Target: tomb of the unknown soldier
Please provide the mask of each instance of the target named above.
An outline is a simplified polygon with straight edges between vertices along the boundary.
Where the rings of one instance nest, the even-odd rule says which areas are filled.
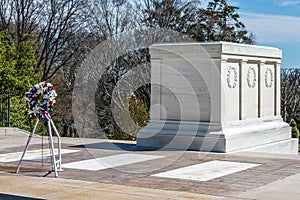
[[[280,115],[280,72],[282,53],[280,49],[268,47],[222,42],[215,42],[211,43],[187,43],[155,44],[150,47],[151,63],[151,98],[150,121],[146,127],[140,130],[137,136],[137,145],[143,147],[154,147],[168,149],[186,149],[213,152],[231,152],[245,150],[253,150],[267,152],[291,154],[297,154],[298,148],[298,141],[291,138],[291,131],[289,125],[283,121]]]

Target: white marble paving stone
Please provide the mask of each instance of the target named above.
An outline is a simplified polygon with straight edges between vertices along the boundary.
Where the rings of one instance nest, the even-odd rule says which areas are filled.
[[[116,155],[104,157],[103,157],[75,162],[63,164],[62,167],[64,168],[68,168],[79,169],[96,171],[115,167],[146,161],[165,157],[163,156],[150,155],[136,154],[120,154]]]
[[[214,160],[216,161],[212,161],[195,165],[190,166],[173,170],[153,175],[151,176],[167,178],[172,178],[185,179],[199,181],[206,181],[221,177],[227,175],[242,171],[251,168],[259,166],[260,164],[243,163],[237,162],[222,161]]]
[[[0,162],[11,162],[20,160],[23,153],[24,152],[13,152],[15,153],[0,154]],[[26,153],[24,157],[24,160],[32,160],[41,159],[42,157],[42,149],[37,149],[39,150],[32,150],[26,151]],[[75,153],[76,152],[81,151],[79,150],[61,149],[61,154]],[[44,149],[43,152],[43,157],[50,156],[50,150],[48,149]],[[57,155],[57,149],[55,149],[55,155]]]

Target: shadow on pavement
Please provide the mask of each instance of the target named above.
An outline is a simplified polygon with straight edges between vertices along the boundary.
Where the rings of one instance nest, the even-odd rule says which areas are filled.
[[[20,196],[13,195],[0,193],[0,199],[3,200],[1,199],[6,200],[42,200],[44,199],[35,198]]]
[[[138,151],[152,151],[159,150],[159,148],[155,148],[141,147],[136,146],[136,144],[131,144],[119,142],[98,142],[100,143],[95,143],[87,144],[72,146],[70,147],[79,148],[87,148],[96,149],[113,150]]]

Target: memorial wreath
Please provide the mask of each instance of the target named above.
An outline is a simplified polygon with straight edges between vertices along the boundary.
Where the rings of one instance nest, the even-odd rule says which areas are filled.
[[[29,91],[30,92],[26,92],[26,100],[25,98],[26,104],[26,110],[25,114],[31,116],[31,118],[46,119],[47,121],[51,119],[51,117],[49,113],[52,109],[56,101],[55,100],[57,96],[57,94],[55,90],[55,85],[54,87],[51,83],[41,82],[42,83],[32,85],[32,86]]]

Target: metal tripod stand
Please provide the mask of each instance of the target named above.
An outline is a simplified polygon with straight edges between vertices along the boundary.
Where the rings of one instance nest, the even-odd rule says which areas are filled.
[[[52,170],[56,171],[55,172],[55,177],[58,177],[58,171],[64,171],[62,170],[61,157],[61,141],[60,136],[51,118],[48,120],[47,120],[49,136],[50,138],[50,153],[52,166]],[[35,133],[37,126],[40,120],[38,118],[33,130],[30,134],[27,141],[26,145],[21,158],[18,164],[16,171],[16,173],[18,173],[20,168],[26,152],[29,146],[30,141],[32,137]],[[57,160],[55,154],[54,147],[52,131],[52,127],[58,139],[58,151]]]

